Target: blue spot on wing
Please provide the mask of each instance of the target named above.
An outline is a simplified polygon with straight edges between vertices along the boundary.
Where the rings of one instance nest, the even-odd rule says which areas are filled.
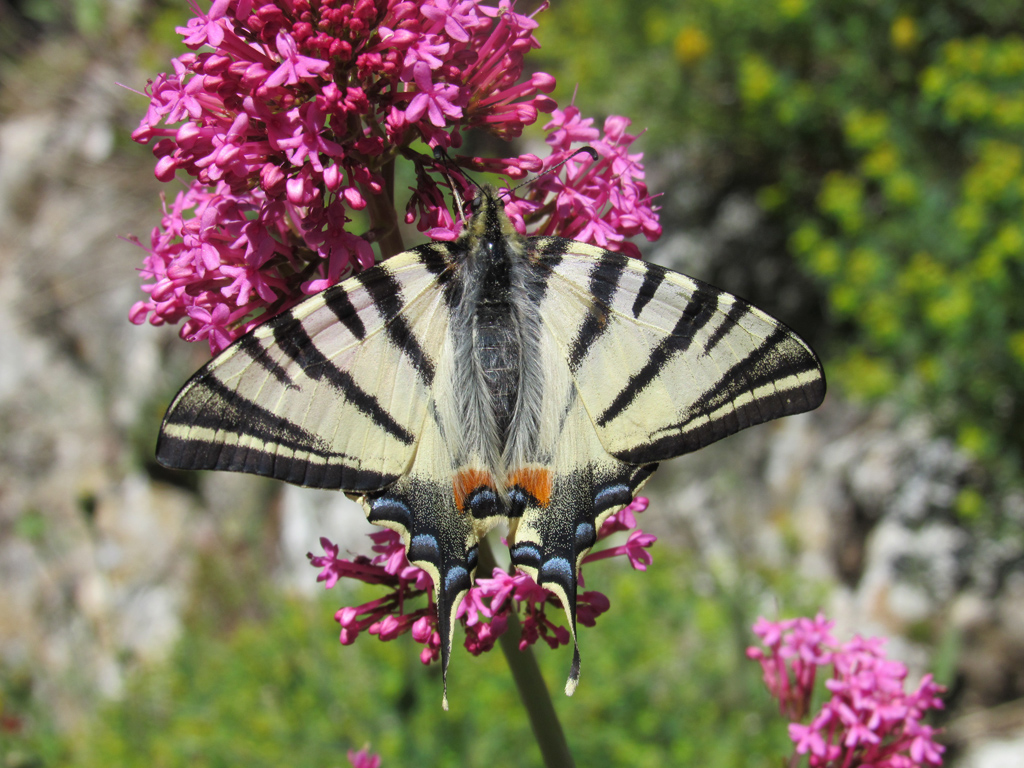
[[[396,498],[384,496],[373,500],[371,504],[371,523],[380,520],[385,520],[401,524],[408,530],[412,528],[412,511],[406,503]]]
[[[539,574],[542,580],[547,580],[551,579],[559,581],[566,585],[573,582],[573,570],[568,560],[557,556],[546,561],[541,568]]]
[[[536,546],[532,544],[525,543],[514,546],[510,553],[513,563],[517,565],[523,565],[536,568],[539,567],[541,559],[541,552]]]
[[[468,504],[474,517],[480,519],[484,519],[497,514],[497,504],[498,500],[495,491],[489,487],[483,486],[474,491],[470,496]]]
[[[598,514],[616,505],[624,506],[632,500],[632,494],[630,489],[627,485],[620,483],[608,485],[601,488],[595,493],[594,500],[595,513]]]
[[[439,562],[439,549],[437,540],[434,536],[427,534],[420,534],[413,537],[410,543],[408,554],[409,560],[426,561],[435,563]]]
[[[589,523],[584,522],[577,525],[575,536],[577,553],[592,546],[596,539],[594,526]]]
[[[460,591],[469,587],[469,575],[466,569],[461,566],[454,566],[446,572],[444,579],[444,588],[446,592]]]

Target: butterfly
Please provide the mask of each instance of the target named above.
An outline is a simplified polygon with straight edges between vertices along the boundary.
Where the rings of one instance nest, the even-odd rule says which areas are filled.
[[[360,502],[370,521],[400,533],[410,561],[433,579],[445,683],[458,605],[474,582],[480,539],[498,523],[507,522],[511,563],[557,596],[568,619],[575,652],[565,693],[572,695],[579,678],[580,658],[576,634],[577,573],[605,518],[628,504],[661,461],[699,449],[751,425],[817,408],[826,393],[822,366],[811,348],[785,325],[736,297],[676,272],[601,248],[558,237],[523,237],[515,231],[494,188],[482,187],[462,235],[450,242],[434,241],[397,255],[305,300],[240,338],[192,376],[169,406],[160,431],[156,458],[168,468],[244,471],[304,486],[342,490]]]

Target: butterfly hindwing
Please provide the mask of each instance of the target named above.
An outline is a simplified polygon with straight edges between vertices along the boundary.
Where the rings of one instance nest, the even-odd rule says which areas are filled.
[[[557,597],[566,613],[575,653],[565,692],[571,696],[579,680],[580,660],[576,629],[576,611],[578,574],[583,559],[596,542],[598,532],[607,517],[627,505],[656,468],[656,464],[638,466],[619,461],[604,451],[580,399],[572,396],[549,467],[531,467],[513,475],[513,484],[518,474],[525,480],[513,485],[512,494],[516,516],[511,520],[509,542],[512,563]],[[568,369],[561,374],[568,378]]]
[[[432,416],[428,416],[413,463],[406,474],[387,489],[364,495],[358,499],[365,509],[370,522],[396,530],[402,537],[409,561],[429,574],[433,583],[441,647],[443,686],[443,707],[447,709],[447,673],[455,627],[455,613],[470,587],[476,570],[479,536],[486,532],[486,526],[477,526],[472,514],[457,507],[453,486],[453,470],[439,424]]]
[[[538,361],[543,371],[543,395],[538,406],[541,425],[530,462],[509,472],[510,555],[512,563],[556,596],[566,613],[575,655],[565,691],[571,695],[579,678],[580,661],[576,632],[577,577],[583,557],[589,552],[606,517],[626,506],[656,467],[655,463],[636,466],[611,457],[602,445],[577,390],[566,358],[555,335],[547,330],[553,319],[543,313],[543,302],[538,306],[543,321],[537,343]],[[541,300],[547,291],[537,293]]]

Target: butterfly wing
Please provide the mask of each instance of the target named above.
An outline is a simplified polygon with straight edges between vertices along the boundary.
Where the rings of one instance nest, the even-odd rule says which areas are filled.
[[[549,368],[549,377],[557,376],[566,384],[567,396],[562,402],[557,441],[549,445],[544,464],[527,467],[513,474],[512,498],[515,502],[510,527],[509,544],[512,563],[557,596],[565,611],[574,648],[573,660],[565,691],[570,696],[577,686],[580,672],[580,658],[576,630],[577,577],[582,560],[596,542],[598,531],[606,518],[629,503],[656,468],[656,464],[636,465],[625,463],[608,454],[601,444],[569,373],[567,365],[561,360],[561,366]]]
[[[164,416],[156,456],[164,466],[183,469],[214,469],[250,472],[302,485],[358,492],[386,488],[408,469],[428,410],[429,394],[435,372],[436,346],[444,339],[447,326],[444,281],[449,266],[427,246],[398,256],[308,299],[243,336],[196,373],[181,390]]]
[[[455,509],[452,487],[453,464],[436,400],[435,379],[449,381],[451,362],[450,316],[458,298],[457,267],[444,244],[428,244],[394,257],[303,302],[242,337],[192,377],[172,403],[164,419],[157,448],[158,461],[171,468],[245,471],[308,486],[339,489],[358,497],[371,522],[399,531],[411,562],[427,571],[433,580],[442,644],[443,667],[447,669],[457,607],[470,585],[476,565],[478,524]]]
[[[537,458],[548,467],[550,494],[522,493],[521,513],[514,520],[510,546],[513,562],[558,596],[567,613],[574,642],[577,575],[581,561],[596,541],[596,533],[607,516],[627,505],[661,460],[690,452],[748,426],[818,407],[826,387],[819,362],[807,345],[782,324],[739,299],[670,270],[584,244],[557,238],[538,238],[531,243],[538,290],[538,308],[545,332],[546,401],[559,403],[558,410],[546,416],[560,425],[554,438],[540,441],[547,448]],[[565,692],[573,692],[580,674],[578,645]]]
[[[431,412],[426,419],[414,461],[408,472],[393,485],[383,490],[365,494],[358,499],[365,509],[370,522],[398,531],[402,535],[409,561],[425,570],[433,581],[439,633],[443,683],[443,708],[447,710],[447,671],[452,647],[458,607],[472,585],[477,565],[479,539],[489,526],[479,526],[471,514],[457,508],[453,491],[453,472],[441,421]]]
[[[817,408],[825,394],[825,378],[819,361],[808,345],[782,323],[740,299],[701,282],[659,266],[583,244],[549,240],[538,245],[548,277],[548,296],[542,310],[545,323],[560,345],[602,446],[614,457],[634,465],[660,461],[698,449],[749,426]]]

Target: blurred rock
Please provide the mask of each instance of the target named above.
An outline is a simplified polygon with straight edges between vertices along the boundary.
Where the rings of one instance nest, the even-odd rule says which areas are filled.
[[[1024,735],[1014,740],[995,740],[984,743],[970,749],[962,756],[958,764],[962,768],[1020,768],[1024,759]]]

